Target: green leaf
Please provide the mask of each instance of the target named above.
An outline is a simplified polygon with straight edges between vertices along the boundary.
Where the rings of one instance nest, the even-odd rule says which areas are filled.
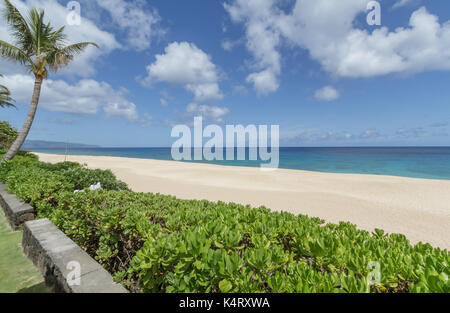
[[[219,283],[219,288],[222,293],[227,293],[233,288],[232,283],[225,279]]]

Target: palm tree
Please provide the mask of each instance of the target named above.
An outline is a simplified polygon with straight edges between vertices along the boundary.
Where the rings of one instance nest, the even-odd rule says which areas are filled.
[[[0,40],[0,55],[12,61],[17,62],[25,66],[35,77],[34,89],[29,111],[22,129],[19,135],[1,161],[11,160],[21,148],[28,134],[34,119],[39,101],[40,94],[43,81],[48,76],[48,70],[55,72],[61,68],[68,65],[75,55],[84,51],[87,46],[92,45],[98,48],[98,45],[92,42],[82,42],[66,46],[65,43],[67,36],[63,33],[64,27],[54,30],[50,23],[44,24],[44,11],[33,8],[29,11],[27,18],[24,18],[16,8],[11,4],[9,0],[4,0],[5,4],[4,17],[11,29],[11,33],[15,41],[15,45],[4,41]]]
[[[1,108],[8,107],[16,107],[10,102],[15,101],[10,97],[10,93],[9,91],[5,86],[1,85],[0,86],[0,106]],[[4,77],[1,75],[0,73],[0,77]]]

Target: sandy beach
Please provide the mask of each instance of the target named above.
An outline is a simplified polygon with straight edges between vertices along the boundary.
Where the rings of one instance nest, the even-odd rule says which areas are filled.
[[[266,173],[258,168],[225,166],[142,159],[95,156],[69,156],[67,160],[87,164],[89,168],[110,169],[133,190],[139,192],[150,192],[172,195],[185,199],[204,199],[215,201],[233,202],[255,206],[265,206],[274,210],[279,210],[321,218],[329,222],[347,221],[356,224],[359,228],[371,231],[378,227],[390,233],[403,233],[412,243],[427,242],[434,246],[449,249],[450,245],[450,180],[434,180],[372,175],[324,173],[281,169]],[[37,153],[41,161],[54,163],[64,161],[65,156]]]

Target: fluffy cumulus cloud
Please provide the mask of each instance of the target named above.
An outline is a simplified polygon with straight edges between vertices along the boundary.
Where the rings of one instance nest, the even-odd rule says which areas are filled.
[[[105,82],[99,82],[89,79],[84,79],[72,85],[62,80],[54,80],[48,79],[43,83],[40,101],[40,107],[48,111],[78,114],[92,115],[103,111],[106,117],[115,118],[122,118],[134,122],[138,121],[138,115],[136,109],[136,105],[125,98],[124,91],[118,91]],[[15,74],[16,75],[5,76],[2,81],[8,86],[12,94],[17,102],[27,104],[31,100],[34,83],[33,77],[29,75]]]
[[[272,0],[240,0],[234,1],[230,4],[224,4],[225,8],[229,13],[232,20],[237,23],[245,23],[247,43],[246,41],[246,47],[251,52],[254,57],[254,64],[251,66],[256,70],[247,77],[247,82],[253,84],[255,90],[260,94],[267,94],[275,91],[279,88],[278,77],[281,71],[280,54],[277,49],[280,42],[280,32],[273,23],[273,19],[277,14]]]
[[[324,101],[333,101],[339,98],[340,96],[339,92],[333,87],[331,86],[326,86],[320,89],[315,92],[315,97],[317,100]]]
[[[219,75],[215,64],[211,61],[211,57],[193,44],[186,42],[174,42],[165,47],[165,54],[156,55],[156,61],[147,67],[148,75],[144,82],[148,84],[155,82],[162,82],[183,85],[186,89],[194,94],[196,101],[219,100],[223,99],[223,95],[219,87]]]
[[[359,14],[366,12],[368,0],[331,1],[327,0],[296,0],[291,9],[282,9],[281,5],[286,2],[280,0],[233,0],[224,5],[233,22],[244,24],[248,49],[253,56],[256,70],[248,76],[247,81],[253,83],[256,91],[269,93],[277,90],[280,71],[280,44],[284,42],[308,51],[312,59],[320,63],[325,70],[338,77],[370,77],[395,73],[412,73],[436,70],[450,70],[450,22],[441,23],[436,15],[429,12],[423,7],[413,12],[407,26],[391,30],[386,27],[380,27],[370,31],[356,28],[354,21]]]
[[[173,127],[180,124],[187,125],[190,127],[194,126],[193,122],[195,117],[201,116],[204,122],[209,123],[213,123],[222,124],[225,120],[225,116],[229,114],[230,110],[226,107],[222,107],[211,105],[198,104],[193,102],[188,104],[185,109],[186,110],[181,111],[175,110],[173,118],[163,120],[163,125]]]
[[[109,13],[115,25],[117,25],[123,32],[126,41],[130,48],[136,49],[138,51],[142,51],[148,49],[150,46],[153,38],[163,35],[164,33],[163,29],[159,26],[161,19],[158,13],[155,9],[149,9],[144,0],[137,0],[130,2],[123,0],[96,0],[98,5]]]
[[[279,84],[277,78],[277,74],[269,69],[260,72],[256,72],[251,74],[247,77],[246,81],[253,84],[255,89],[259,94],[264,95],[274,92],[279,88]]]
[[[196,116],[202,116],[203,118],[214,122],[221,123],[224,121],[223,118],[225,115],[229,113],[229,109],[224,107],[213,106],[203,105],[199,105],[195,103],[192,103],[187,106],[186,111],[186,112]]]

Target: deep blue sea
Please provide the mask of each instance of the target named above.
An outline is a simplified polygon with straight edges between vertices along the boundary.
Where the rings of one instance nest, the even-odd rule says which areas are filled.
[[[400,176],[418,178],[441,179],[450,180],[450,147],[368,147],[347,148],[279,148],[279,167],[286,169],[295,169],[313,171],[337,173],[373,174]],[[172,160],[170,148],[84,148],[80,149],[70,149],[68,153],[75,155],[110,156],[165,160]],[[261,161],[238,160],[234,161],[186,161],[235,166],[245,166],[260,167]],[[65,149],[32,149],[36,152],[59,154],[65,154]]]

